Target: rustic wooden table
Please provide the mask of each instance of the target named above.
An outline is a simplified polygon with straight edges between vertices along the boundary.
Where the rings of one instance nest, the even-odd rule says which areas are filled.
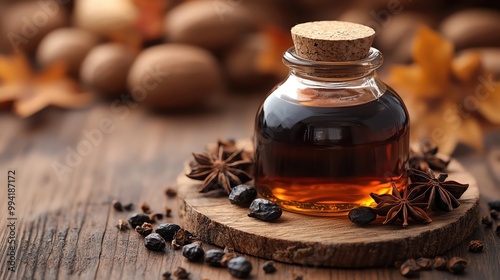
[[[262,98],[254,96],[236,96],[228,99],[228,105],[221,109],[191,114],[163,115],[153,114],[131,106],[112,109],[110,103],[102,102],[88,109],[77,111],[53,109],[45,110],[31,119],[23,120],[6,113],[0,113],[0,167],[2,190],[0,202],[0,279],[161,279],[162,272],[175,270],[180,265],[191,272],[191,279],[232,279],[226,270],[188,262],[179,251],[168,250],[164,253],[149,252],[143,245],[143,240],[135,231],[119,232],[116,227],[118,219],[125,219],[130,213],[113,211],[108,204],[114,199],[137,204],[145,200],[155,209],[162,209],[167,205],[173,208],[173,218],[163,218],[164,222],[182,223],[178,216],[176,199],[168,199],[163,194],[163,188],[174,183],[177,175],[183,170],[183,163],[193,151],[202,151],[205,144],[220,138],[246,138],[252,135],[254,115]],[[440,271],[423,271],[420,277],[427,279],[498,279],[500,272],[500,239],[493,230],[480,227],[472,236],[446,254],[448,257],[459,256],[469,260],[469,265],[464,275],[456,276]],[[265,260],[249,257],[253,264],[252,279],[292,279],[300,274],[305,279],[400,279],[399,270],[391,268],[349,270],[306,267],[278,263],[276,274],[265,275],[260,267]],[[486,201],[500,198],[500,182],[495,180],[487,163],[486,156],[461,149],[457,157],[476,177],[481,191],[481,212],[486,214]],[[15,209],[11,216],[8,210],[8,170],[15,170]],[[16,272],[9,272],[9,237],[13,233],[18,243],[14,263]],[[467,244],[472,238],[486,241],[486,250],[478,255],[467,252]],[[490,134],[487,140],[488,151],[500,145],[500,134]],[[8,229],[13,221],[16,228]],[[498,162],[499,157],[489,157]],[[205,248],[213,247],[205,244]]]

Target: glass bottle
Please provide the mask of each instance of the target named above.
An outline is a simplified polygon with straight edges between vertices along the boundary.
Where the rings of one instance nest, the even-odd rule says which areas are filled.
[[[407,184],[407,175],[405,171],[409,155],[409,116],[404,104],[396,92],[381,81],[375,71],[383,62],[382,54],[376,49],[368,47],[368,54],[359,60],[349,61],[316,61],[300,57],[293,46],[283,56],[284,64],[290,68],[290,73],[286,80],[273,89],[258,111],[255,130],[255,152],[256,168],[255,185],[262,196],[279,204],[286,210],[313,215],[344,215],[354,207],[373,204],[370,193],[389,193],[391,189],[391,181],[401,188]]]

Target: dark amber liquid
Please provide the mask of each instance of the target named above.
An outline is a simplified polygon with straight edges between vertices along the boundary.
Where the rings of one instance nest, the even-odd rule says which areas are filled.
[[[382,96],[377,99],[358,105],[338,107],[314,106],[311,102],[303,103],[295,101],[288,101],[283,98],[272,95],[267,98],[257,115],[255,136],[256,146],[256,176],[255,183],[261,195],[280,204],[285,210],[315,215],[342,215],[356,206],[373,204],[370,193],[388,193],[391,189],[390,181],[394,182],[401,188],[406,184],[407,178],[404,170],[408,160],[409,132],[409,123],[408,114],[401,99],[389,88]]]

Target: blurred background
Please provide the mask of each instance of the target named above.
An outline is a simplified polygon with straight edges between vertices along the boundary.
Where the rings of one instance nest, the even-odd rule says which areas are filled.
[[[191,112],[207,107],[224,105],[229,95],[250,94],[264,96],[273,86],[287,75],[288,70],[281,62],[282,53],[292,45],[289,29],[295,24],[315,20],[346,20],[371,26],[377,33],[374,46],[384,52],[385,64],[379,71],[383,79],[403,96],[412,116],[413,138],[418,140],[429,138],[441,146],[443,152],[451,153],[460,141],[479,151],[483,148],[483,133],[500,126],[500,91],[497,81],[500,77],[500,3],[496,1],[395,0],[347,1],[316,0],[80,0],[0,0],[0,109],[27,118],[36,118],[40,111],[50,105],[74,110],[98,102],[108,102],[118,111],[117,103],[136,103],[147,110],[166,112]]]

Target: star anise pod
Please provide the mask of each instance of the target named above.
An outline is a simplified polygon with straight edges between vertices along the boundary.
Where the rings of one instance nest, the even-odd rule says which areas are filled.
[[[436,177],[433,171],[429,169],[425,172],[415,169],[409,169],[409,176],[412,181],[409,187],[412,191],[415,191],[419,194],[425,195],[428,201],[428,208],[434,211],[439,210],[450,212],[461,204],[458,200],[467,189],[469,185],[450,180],[451,181],[445,181],[448,176],[448,174],[443,173]]]
[[[222,189],[228,194],[231,192],[232,187],[233,187],[246,182],[252,179],[252,176],[248,173],[249,168],[253,165],[253,161],[242,157],[243,150],[236,150],[228,156],[224,156],[224,148],[218,144],[217,152],[203,153],[193,153],[194,159],[195,160],[191,165],[192,171],[185,175],[191,179],[200,180],[204,180],[199,190],[201,192],[208,192],[213,190]]]
[[[425,142],[417,149],[411,149],[409,163],[410,168],[417,169],[425,172],[429,168],[436,171],[445,172],[450,161],[444,160],[438,156],[438,147],[433,145],[429,142]]]
[[[387,216],[383,224],[394,223],[399,219],[403,220],[403,227],[408,226],[408,218],[421,223],[430,223],[432,221],[424,210],[428,205],[425,201],[425,194],[416,195],[416,190],[411,191],[405,188],[402,195],[393,182],[392,185],[392,194],[385,194],[379,195],[375,193],[370,193],[371,196],[377,204],[377,205],[374,209],[379,216]]]

